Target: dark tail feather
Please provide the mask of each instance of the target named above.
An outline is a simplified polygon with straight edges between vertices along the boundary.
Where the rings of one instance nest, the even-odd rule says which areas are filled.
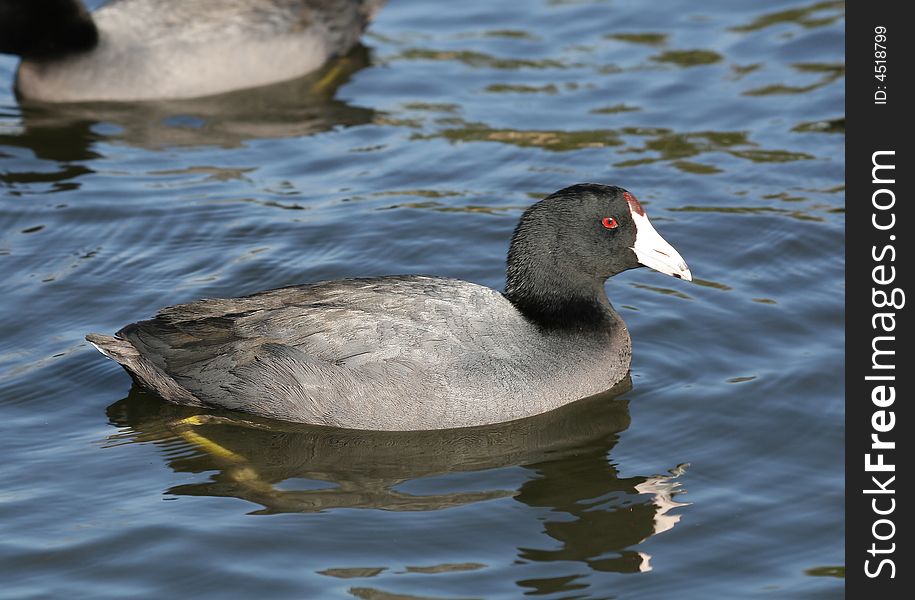
[[[165,399],[173,403],[198,406],[203,404],[197,397],[177,383],[174,379],[145,357],[127,340],[111,336],[99,334],[87,334],[86,339],[102,354],[120,364],[140,386],[156,393]]]
[[[134,361],[140,358],[139,352],[133,346],[129,341],[106,335],[92,333],[85,336],[85,339],[104,355],[124,366],[129,368],[129,362]]]

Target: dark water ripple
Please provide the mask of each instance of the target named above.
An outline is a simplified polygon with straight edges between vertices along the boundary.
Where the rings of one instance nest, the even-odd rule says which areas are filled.
[[[360,48],[311,78],[208,99],[139,105],[19,106],[9,87],[16,61],[0,57],[0,411],[5,422],[0,469],[0,597],[402,598],[582,598],[835,597],[842,593],[843,528],[844,2],[786,0],[763,5],[532,0],[512,8],[481,1],[452,5],[405,0],[387,6]],[[637,193],[660,231],[682,252],[697,279],[692,286],[641,269],[613,279],[607,290],[633,332],[632,389],[524,422],[444,434],[367,434],[262,422],[231,413],[200,415],[130,390],[128,377],[82,341],[87,331],[111,331],[171,303],[323,279],[390,273],[435,273],[501,287],[508,239],[520,212],[536,199],[579,180],[618,183]]]

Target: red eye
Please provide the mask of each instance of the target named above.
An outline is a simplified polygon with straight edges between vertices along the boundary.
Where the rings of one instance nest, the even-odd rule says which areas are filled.
[[[619,223],[615,218],[611,217],[604,217],[602,220],[602,224],[604,228],[609,229],[614,229],[618,227]]]

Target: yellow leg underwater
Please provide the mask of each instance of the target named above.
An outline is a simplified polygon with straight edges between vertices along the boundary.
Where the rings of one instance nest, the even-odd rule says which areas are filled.
[[[228,449],[214,441],[194,431],[193,427],[205,424],[214,420],[204,415],[196,415],[172,422],[175,432],[185,440],[213,457],[230,463],[232,467],[226,468],[225,472],[231,479],[262,492],[272,491],[272,486],[268,483],[261,481],[258,472],[251,467],[243,456]]]
[[[347,71],[343,66],[346,62],[346,59],[341,59],[333,64],[328,70],[312,87],[312,91],[316,93],[325,93],[334,90],[339,84],[341,79],[346,75]]]
[[[175,430],[177,434],[190,443],[207,453],[218,458],[234,463],[242,463],[247,462],[244,457],[199,434],[191,429],[190,427],[205,424],[208,420],[200,415],[195,415],[174,422]]]

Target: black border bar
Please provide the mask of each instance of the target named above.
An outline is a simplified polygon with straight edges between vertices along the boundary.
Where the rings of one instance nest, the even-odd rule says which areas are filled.
[[[910,112],[914,111],[912,69],[915,59],[911,42],[915,32],[903,13],[904,2],[874,1],[847,4],[846,47],[846,183],[846,596],[850,598],[911,599],[912,593],[911,532],[903,487],[912,488],[906,461],[915,459],[907,432],[911,432],[912,373],[915,367],[905,349],[911,330],[907,294],[915,261],[912,254],[910,237],[915,235],[909,203],[913,202],[911,165]]]

